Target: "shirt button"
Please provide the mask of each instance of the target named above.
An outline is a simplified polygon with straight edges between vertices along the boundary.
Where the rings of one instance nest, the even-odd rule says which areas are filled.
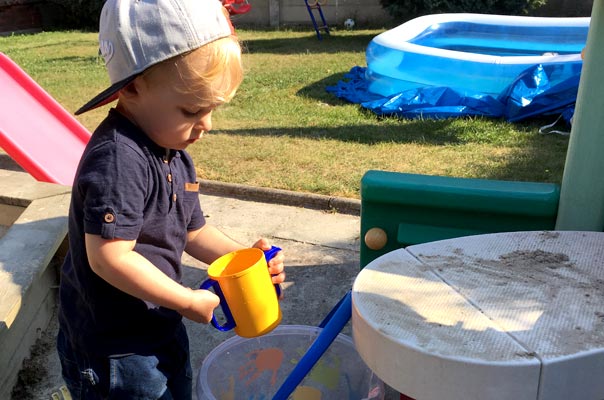
[[[167,181],[171,183],[172,181],[172,175],[170,172],[167,176]]]
[[[110,223],[114,222],[115,218],[115,216],[111,213],[106,213],[104,216],[104,220],[106,223]]]
[[[173,196],[173,201],[176,202],[177,198],[177,194],[173,194],[172,198]]]

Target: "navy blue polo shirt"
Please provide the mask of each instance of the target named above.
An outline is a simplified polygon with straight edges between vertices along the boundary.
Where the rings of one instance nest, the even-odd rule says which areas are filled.
[[[93,134],[84,152],[77,171],[72,193],[69,217],[69,251],[61,271],[60,302],[59,320],[61,328],[72,344],[82,352],[103,355],[149,352],[171,338],[181,322],[181,315],[175,311],[142,301],[113,287],[93,272],[88,262],[85,246],[85,233],[101,236],[106,239],[136,240],[135,250],[175,281],[180,282],[182,277],[181,259],[186,243],[187,232],[202,227],[205,222],[199,203],[195,168],[189,155],[184,151],[166,150],[153,142],[135,125],[114,109],[109,114]]]

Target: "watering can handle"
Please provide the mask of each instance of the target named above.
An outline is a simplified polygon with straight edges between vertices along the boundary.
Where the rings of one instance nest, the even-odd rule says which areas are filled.
[[[204,289],[206,290],[213,289],[215,293],[220,299],[220,305],[227,321],[222,325],[219,324],[214,314],[212,315],[211,324],[217,329],[221,331],[228,331],[234,328],[236,325],[223,293],[219,285],[218,281],[208,278],[200,285],[200,289]],[[281,249],[277,246],[273,246],[268,250],[263,251],[267,262],[271,260]],[[281,288],[280,284],[274,284],[278,299],[281,295]]]

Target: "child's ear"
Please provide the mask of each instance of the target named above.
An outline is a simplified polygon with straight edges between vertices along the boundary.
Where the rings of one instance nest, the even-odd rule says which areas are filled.
[[[136,107],[140,100],[146,87],[146,82],[140,77],[138,77],[121,89],[119,97],[122,105],[129,108]]]
[[[120,90],[120,94],[126,98],[132,100],[130,99],[134,99],[139,95],[140,91],[138,79],[137,77],[136,79],[128,84],[123,88]]]

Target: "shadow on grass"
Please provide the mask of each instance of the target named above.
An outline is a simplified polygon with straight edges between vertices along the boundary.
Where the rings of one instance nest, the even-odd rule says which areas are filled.
[[[331,93],[327,92],[326,88],[329,86],[335,86],[340,80],[344,79],[344,76],[348,71],[344,73],[335,73],[308,85],[302,88],[296,92],[296,95],[302,97],[320,101],[333,106],[340,105],[348,103],[340,99]]]
[[[334,128],[326,132],[324,137],[365,144],[392,143],[418,143],[437,146],[470,143],[500,144],[513,148],[512,154],[503,161],[497,163],[497,167],[478,165],[474,167],[482,178],[493,179],[547,182],[561,183],[568,144],[568,137],[558,136],[545,136],[537,134],[539,127],[552,123],[551,117],[542,117],[513,124],[516,130],[527,133],[517,144],[507,143],[508,139],[501,139],[500,143],[493,137],[493,133],[484,133],[469,128],[467,123],[456,123],[464,117],[457,119],[432,120],[428,119],[414,120],[392,126],[378,126],[371,124],[364,126]],[[295,94],[332,106],[340,106],[349,103],[326,91],[326,87],[335,85],[344,78],[345,72],[328,76],[304,87]],[[357,105],[360,111],[368,117],[382,120],[396,117],[376,117],[372,112]],[[494,125],[497,131],[497,124],[509,124],[501,119],[476,118]],[[300,136],[320,136],[311,128],[309,133]],[[316,129],[320,132],[325,132],[324,128]]]
[[[421,119],[409,120],[390,117],[379,118],[369,111],[361,109],[371,121],[366,124],[362,124],[332,127],[317,126],[307,127],[240,129],[220,130],[225,133],[243,136],[289,137],[296,138],[323,139],[332,139],[347,142],[373,145],[383,143],[418,143],[438,145],[474,143],[481,143],[494,146],[500,145],[509,147],[516,145],[523,146],[534,142],[541,146],[544,141],[553,140],[567,145],[568,138],[537,135],[537,126],[534,122],[523,125],[517,124],[517,130],[528,132],[519,139],[510,138],[508,133],[501,133],[508,136],[500,141],[493,137],[500,124],[502,129],[509,123],[501,120],[459,118],[439,119]],[[482,132],[476,129],[472,131],[468,127],[475,122],[488,126],[489,136],[481,136]]]
[[[366,34],[339,36],[336,32],[328,36],[324,36],[323,40],[318,40],[315,31],[310,29],[307,36],[291,38],[279,38],[257,39],[247,40],[243,42],[243,46],[246,52],[259,54],[260,53],[281,54],[285,55],[290,54],[327,53],[350,52],[364,52],[368,44],[376,36],[372,34]]]
[[[534,121],[519,126],[522,132],[515,134],[516,138],[501,139],[501,144],[493,143],[491,138],[482,138],[480,132],[469,132],[468,126],[475,122],[470,120],[462,121],[458,119],[446,119],[444,120],[406,120],[398,124],[385,125],[379,124],[365,124],[337,127],[315,127],[226,130],[222,131],[231,135],[263,137],[267,139],[283,137],[323,140],[328,139],[370,146],[384,144],[417,144],[425,146],[461,146],[467,144],[483,144],[492,149],[491,162],[467,160],[468,164],[472,166],[473,176],[487,179],[561,183],[569,138],[560,136],[544,136],[537,133],[538,123]],[[492,121],[485,120],[481,122],[505,125],[505,121]],[[477,146],[476,151],[480,151],[481,147]],[[502,152],[496,151],[500,147]]]
[[[404,125],[390,126],[382,126],[374,124],[334,127],[306,127],[284,128],[240,129],[220,131],[232,135],[264,137],[285,137],[315,139],[319,140],[330,139],[346,142],[373,145],[384,143],[398,144],[403,143],[422,143],[430,145],[441,145],[461,143],[454,128],[451,128],[451,120],[427,121],[410,121]],[[431,132],[429,136],[425,135],[426,130]]]
[[[33,42],[29,45],[23,44],[19,45],[19,50],[24,51],[41,49],[47,51],[51,48],[57,48],[57,54],[59,54],[68,48],[77,47],[98,47],[98,41],[95,39],[79,39],[72,39],[56,40],[49,42],[45,42],[41,43],[37,42]]]
[[[98,64],[103,66],[104,62],[100,56],[66,56],[62,57],[54,58],[43,61],[49,64],[52,64],[57,62],[61,62],[73,64]]]

